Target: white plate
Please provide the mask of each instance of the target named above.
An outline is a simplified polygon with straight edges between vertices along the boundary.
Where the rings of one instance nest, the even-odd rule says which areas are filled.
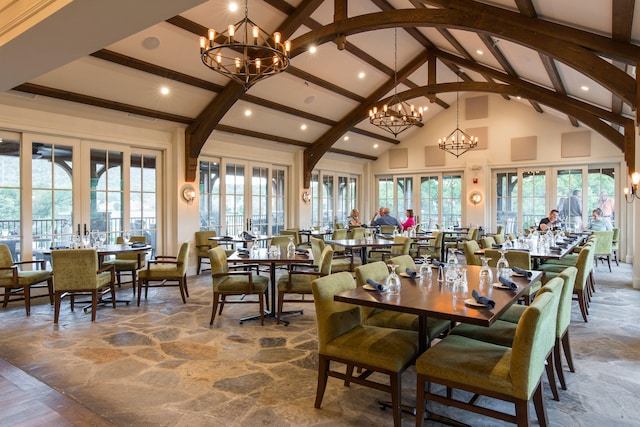
[[[487,307],[486,305],[478,303],[475,299],[471,298],[467,299],[464,300],[465,304],[466,304],[473,307]]]

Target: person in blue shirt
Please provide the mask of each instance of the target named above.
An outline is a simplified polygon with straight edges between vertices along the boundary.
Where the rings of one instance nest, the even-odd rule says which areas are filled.
[[[390,208],[386,207],[382,209],[382,215],[375,219],[371,224],[372,226],[389,225],[393,225],[401,229],[401,224],[398,219],[390,215]]]
[[[603,211],[599,208],[597,208],[592,211],[592,219],[587,229],[594,231],[609,231],[613,229],[611,222],[609,218],[603,216]]]

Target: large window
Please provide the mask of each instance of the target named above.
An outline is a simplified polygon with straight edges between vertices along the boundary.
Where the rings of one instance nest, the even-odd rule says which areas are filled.
[[[396,179],[397,187],[397,209],[395,212],[396,217],[400,219],[405,219],[406,209],[414,209],[413,196],[413,177],[400,177]]]
[[[588,192],[587,199],[588,212],[586,216],[589,218],[591,211],[596,208],[600,208],[603,212],[604,216],[609,218],[614,225],[616,220],[615,213],[615,172],[614,168],[608,167],[603,168],[588,168],[587,185]]]
[[[421,185],[420,188],[420,214],[419,221],[423,224],[423,228],[434,229],[439,220],[439,176],[424,176],[420,178]]]
[[[537,226],[539,220],[547,215],[546,202],[546,175],[544,171],[528,171],[522,173],[521,177],[522,181],[522,223],[523,227]],[[507,232],[515,232],[518,230],[510,230]]]
[[[156,220],[157,204],[157,156],[149,154],[132,154],[130,168],[130,207],[129,211],[130,219],[130,230],[133,235],[143,235],[147,237],[147,243],[156,248],[158,224]]]
[[[462,222],[462,176],[458,175],[444,175],[442,178],[442,194],[441,198],[442,212],[442,219],[444,227],[453,227],[460,226]]]
[[[312,174],[310,191],[312,197],[311,204],[311,224],[302,224],[303,227],[314,226],[323,226],[332,227],[337,223],[345,225],[352,209],[357,207],[357,178],[354,176],[339,174],[327,171],[316,171]],[[322,185],[318,185],[321,181]]]
[[[221,232],[220,226],[221,222],[220,211],[220,161],[200,161],[200,179],[199,183],[200,189],[200,229],[216,231],[219,236]]]
[[[507,233],[513,232],[516,226],[518,214],[518,176],[516,172],[498,172],[496,176],[496,224],[503,227]]]
[[[6,133],[0,133],[0,239],[0,243],[5,244],[9,247],[14,261],[19,261],[19,241],[21,237],[21,204],[20,181],[20,145],[19,136]]]
[[[581,229],[583,218],[583,207],[582,188],[583,178],[582,169],[561,169],[557,170],[556,181],[556,191],[557,209],[560,214],[560,220],[569,228]]]

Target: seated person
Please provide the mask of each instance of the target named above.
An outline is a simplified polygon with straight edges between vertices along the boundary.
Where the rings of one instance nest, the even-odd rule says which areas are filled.
[[[415,222],[413,209],[407,209],[406,212],[407,217],[406,221],[401,224],[403,229],[403,230],[407,230],[410,228],[415,226]]]
[[[362,224],[360,220],[359,219],[359,210],[357,209],[352,209],[351,214],[348,218],[348,225],[349,227],[354,226],[361,226]]]
[[[547,231],[548,229],[553,230],[560,226],[560,221],[558,217],[559,215],[559,211],[555,209],[552,209],[547,217],[541,219],[538,227],[540,231]]]
[[[603,211],[599,208],[597,208],[592,211],[592,219],[587,228],[588,230],[597,231],[609,231],[613,229],[611,222],[608,218],[603,216]]]
[[[398,220],[398,219],[390,215],[390,209],[386,206],[382,211],[382,215],[374,220],[371,224],[373,226],[387,225],[391,225],[396,226],[399,230],[402,226]]]

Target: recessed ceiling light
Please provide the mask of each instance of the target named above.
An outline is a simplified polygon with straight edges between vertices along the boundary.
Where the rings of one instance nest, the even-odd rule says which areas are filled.
[[[314,102],[315,98],[316,97],[312,95],[310,96],[309,96],[304,99],[304,103],[306,104],[310,104],[310,103]]]
[[[317,51],[317,47],[316,46],[312,46],[309,48],[309,52],[313,54],[314,53]]]
[[[163,85],[160,89],[161,94],[164,95],[168,95],[170,91],[168,87],[164,86]]]
[[[374,144],[373,147],[375,149],[377,149],[379,145],[378,144]]]
[[[244,115],[248,117],[252,115],[252,111],[248,109],[247,108],[244,112]]]
[[[301,130],[305,130],[307,129],[307,125],[306,124],[302,124],[300,127]]]
[[[347,135],[348,136],[344,136],[343,140],[346,141],[350,140],[349,139],[349,136]]]
[[[582,87],[581,85],[581,90],[585,91],[589,91],[589,87],[585,85],[583,85]]]
[[[229,5],[229,10],[232,12],[236,12],[238,10],[238,6],[235,2],[231,2]]]
[[[519,100],[521,99],[521,96],[519,96],[515,97]]]
[[[479,49],[475,51],[477,52],[476,53],[479,55],[483,55],[483,51]]]
[[[363,79],[365,77],[365,73],[364,72],[360,72],[358,75],[359,80],[360,79]]]
[[[147,49],[148,50],[153,50],[158,48],[160,44],[160,40],[156,37],[154,36],[150,36],[143,39],[142,44],[143,48]]]

